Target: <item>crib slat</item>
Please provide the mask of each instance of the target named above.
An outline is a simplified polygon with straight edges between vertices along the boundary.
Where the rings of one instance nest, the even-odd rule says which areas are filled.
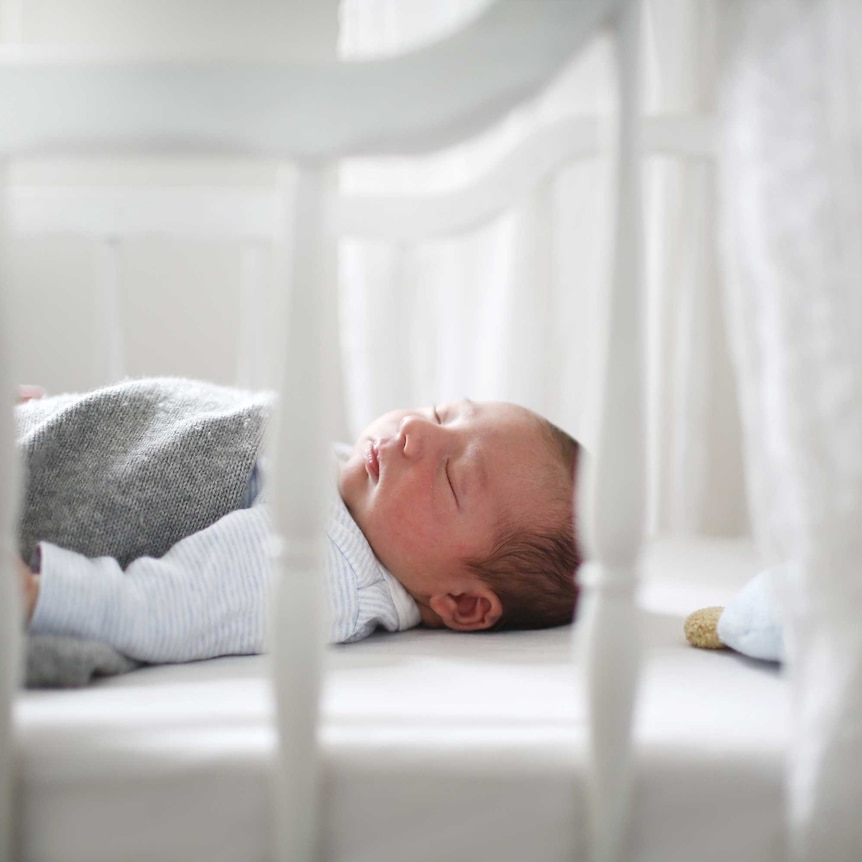
[[[0,402],[3,406],[0,412],[0,862],[12,862],[14,853],[12,805],[16,762],[12,729],[12,706],[18,682],[21,637],[20,632],[20,606],[18,576],[14,569],[17,552],[14,540],[17,502],[17,466],[14,443],[14,424],[11,407],[16,389],[10,374],[8,348],[11,329],[6,298],[8,294],[8,273],[5,211],[7,168],[6,162],[0,159]]]
[[[293,239],[281,246],[292,258],[286,325],[282,327],[284,350],[278,376],[279,406],[270,440],[274,445],[269,487],[274,496],[275,531],[278,536],[273,555],[278,581],[270,621],[271,643],[280,750],[274,818],[277,830],[278,858],[285,862],[311,862],[318,857],[320,810],[320,766],[317,745],[318,702],[325,627],[325,558],[323,552],[324,518],[328,494],[333,492],[331,443],[333,376],[338,367],[333,340],[335,313],[334,249],[325,214],[325,186],[332,174],[321,167],[300,167],[295,184],[283,181],[285,198],[295,191],[295,204],[292,211]]]
[[[591,561],[578,574],[585,593],[579,637],[586,649],[585,660],[590,718],[590,813],[593,862],[623,862],[626,850],[633,767],[631,734],[639,664],[638,618],[634,596],[645,509],[645,461],[642,376],[643,356],[641,313],[641,227],[638,70],[639,0],[631,0],[620,14],[615,26],[619,101],[619,131],[617,155],[616,237],[608,323],[609,339],[605,371],[604,400],[593,474],[584,498],[587,521],[586,542]]]

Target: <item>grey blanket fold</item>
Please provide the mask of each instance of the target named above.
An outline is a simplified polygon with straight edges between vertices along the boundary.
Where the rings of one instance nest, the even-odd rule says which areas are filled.
[[[162,557],[174,544],[241,506],[261,446],[270,397],[184,379],[164,378],[129,381],[81,395],[66,395],[30,401],[15,408],[18,442],[24,465],[24,489],[19,525],[19,554],[29,562],[40,540],[92,557],[112,556],[124,567],[137,557]],[[26,684],[31,687],[83,685],[93,677],[127,671],[138,664],[107,645],[73,637],[28,637]]]
[[[68,688],[85,686],[98,677],[110,676],[127,672],[142,664],[123,655],[109,645],[96,640],[60,636],[39,635],[27,637],[25,656],[25,683],[28,688]]]

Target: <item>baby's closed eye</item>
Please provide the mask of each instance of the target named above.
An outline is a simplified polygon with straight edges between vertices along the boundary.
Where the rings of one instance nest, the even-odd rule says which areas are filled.
[[[447,459],[444,468],[446,478],[456,504],[460,508],[458,496],[455,485],[453,481],[451,467],[451,459]]]

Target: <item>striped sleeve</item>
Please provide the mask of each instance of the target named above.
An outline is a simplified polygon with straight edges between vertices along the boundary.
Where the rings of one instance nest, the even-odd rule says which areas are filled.
[[[257,506],[228,514],[213,525],[182,540],[161,558],[139,558],[123,569],[113,558],[90,559],[45,542],[40,544],[40,593],[29,631],[34,634],[50,634],[89,638],[107,642],[129,657],[144,662],[179,662],[230,654],[254,654],[262,651],[265,639],[266,612],[265,601],[272,577],[268,553],[269,519],[265,507]]]
[[[150,663],[182,662],[219,656],[262,653],[266,640],[266,600],[273,580],[269,554],[270,522],[267,505],[259,504],[230,513],[207,528],[180,541],[162,558],[139,558],[123,569],[114,558],[91,559],[43,541],[40,545],[40,594],[29,629],[32,634],[62,635],[103,641],[135,660]],[[379,628],[396,631],[419,624],[418,608],[402,586],[381,566],[340,499],[332,506],[326,571],[329,620],[328,640],[332,643],[357,641]]]

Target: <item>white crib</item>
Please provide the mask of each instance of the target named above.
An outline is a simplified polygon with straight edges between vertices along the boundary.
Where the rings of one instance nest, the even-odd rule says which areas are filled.
[[[643,739],[632,732],[641,644],[635,598],[645,497],[641,365],[640,160],[644,153],[664,152],[683,159],[712,159],[716,148],[713,117],[692,116],[640,122],[638,104],[638,2],[618,0],[567,3],[502,1],[453,39],[399,59],[349,68],[330,65],[269,68],[199,64],[163,66],[6,53],[0,60],[0,114],[5,117],[0,138],[5,159],[40,152],[107,153],[224,152],[284,159],[283,183],[278,191],[76,190],[1,191],[5,218],[13,233],[68,232],[94,237],[103,245],[106,377],[122,374],[122,346],[116,340],[116,243],[145,234],[228,236],[246,243],[241,382],[252,386],[274,378],[284,397],[274,434],[274,475],[301,476],[303,506],[276,500],[282,582],[272,613],[275,635],[269,660],[218,660],[238,696],[262,668],[271,667],[279,754],[273,798],[261,797],[261,784],[246,787],[258,803],[272,806],[277,858],[292,861],[334,858],[504,858],[496,840],[464,842],[460,855],[444,840],[439,851],[377,845],[351,847],[347,829],[332,833],[331,812],[357,802],[359,790],[338,785],[334,763],[321,761],[321,685],[334,673],[344,686],[374,683],[376,667],[391,661],[379,641],[330,659],[321,644],[318,550],[326,440],[331,439],[341,409],[334,293],[334,242],[339,235],[409,240],[461,231],[492,218],[527,190],[574,159],[590,157],[612,141],[617,155],[615,265],[602,439],[585,497],[591,562],[578,574],[586,592],[572,665],[566,632],[489,638],[478,660],[524,662],[523,655],[551,655],[558,671],[539,684],[585,685],[590,744],[574,750],[569,732],[553,739],[563,752],[554,764],[550,746],[524,770],[524,788],[547,802],[552,814],[531,829],[555,830],[535,859],[584,858],[584,826],[589,822],[589,858],[598,861],[659,858],[661,828],[645,836],[643,812],[629,828],[633,778],[660,758],[660,769],[645,781],[651,792],[683,765],[658,755],[682,729],[673,713],[649,717]],[[419,152],[460,139],[493,121],[536,90],[601,27],[612,27],[617,48],[620,111],[615,133],[601,119],[564,122],[527,141],[470,188],[442,198],[395,200],[336,196],[332,170],[338,159],[352,155]],[[15,580],[2,581],[2,737],[0,815],[3,861],[27,846],[37,859],[57,850],[58,830],[44,843],[25,841],[29,822],[15,838],[17,764],[14,716],[27,719],[32,744],[50,741],[51,702],[34,695],[21,707],[17,686],[19,641]],[[734,751],[740,758],[758,746],[767,754],[754,765],[764,784],[752,790],[751,772],[735,780],[716,766],[730,786],[750,787],[742,806],[774,805],[774,821],[738,841],[738,858],[779,859],[781,682],[770,672],[748,677],[737,691],[704,655],[686,654],[742,699],[759,704],[757,729]],[[356,743],[329,726],[326,758],[386,758],[411,732],[410,721],[391,721],[394,742],[387,742],[386,722]],[[219,670],[177,667],[136,674],[142,685],[199,686],[203,701],[217,707]],[[399,785],[407,795],[425,777],[433,785],[434,811],[444,813],[455,773],[441,779],[430,750],[403,767]],[[15,490],[12,426],[7,418],[2,435],[2,522],[6,564],[11,564]],[[268,369],[259,338],[270,302],[282,302],[287,336],[279,369]],[[716,755],[707,750],[700,765],[667,796],[678,803],[696,790]],[[163,843],[146,846],[145,858],[182,858],[182,830],[175,826]],[[269,249],[289,297],[267,297],[261,272]],[[661,651],[675,638],[662,615],[651,617],[643,639]],[[439,661],[422,640],[408,635],[397,648],[418,665]],[[681,610],[679,597],[657,581],[646,601],[665,614]],[[256,839],[245,857],[241,835],[234,847],[202,845],[212,857],[243,858],[266,854]],[[477,821],[493,828],[494,798],[477,776]],[[722,560],[738,570],[737,583],[752,573],[753,558],[734,548]],[[186,766],[205,775],[220,765],[215,743]],[[470,652],[435,638],[434,647],[469,670]],[[684,567],[696,550],[658,552],[661,567]],[[474,759],[475,773],[494,785],[494,751]],[[644,683],[669,696],[661,667]],[[67,716],[60,739],[75,744],[75,720]],[[297,421],[296,404],[315,405],[312,420]],[[693,584],[685,597],[700,605],[708,589]],[[128,854],[133,839],[97,851]],[[530,722],[530,713],[512,705],[515,722]],[[586,793],[579,793],[575,771],[589,776]],[[692,826],[691,840],[720,834]],[[698,855],[726,859],[727,845]],[[265,711],[266,694],[256,688],[252,700]],[[635,797],[644,811],[651,810],[642,786]],[[695,720],[683,696],[678,706],[688,722]],[[132,677],[116,684],[120,697],[135,683]],[[567,693],[556,715],[572,715]],[[154,739],[142,736],[141,763]],[[2,362],[3,390],[14,391]],[[580,769],[583,750],[589,751],[589,768]],[[502,766],[499,781],[514,781]],[[558,818],[570,806],[570,824]]]

